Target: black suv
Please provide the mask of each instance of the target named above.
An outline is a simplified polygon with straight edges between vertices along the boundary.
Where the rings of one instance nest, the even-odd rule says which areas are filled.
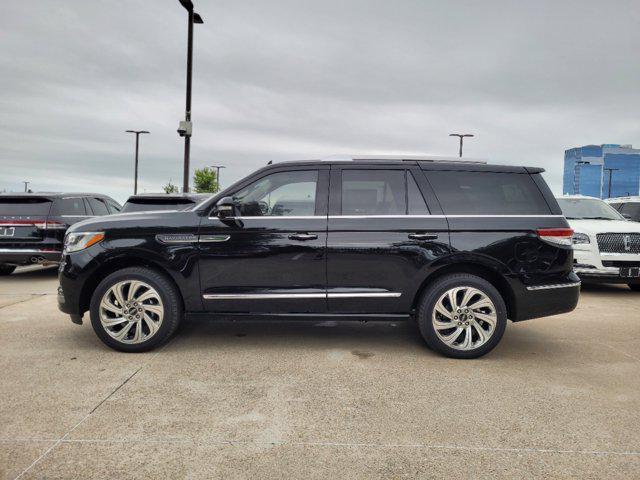
[[[126,352],[148,350],[169,339],[183,317],[227,317],[231,316],[394,320],[415,318],[428,346],[446,355],[461,358],[479,357],[494,348],[502,336],[508,319],[518,321],[571,311],[578,301],[580,281],[572,271],[572,231],[541,175],[542,169],[420,159],[368,159],[345,161],[305,161],[269,165],[189,211],[130,214],[83,222],[69,230],[60,271],[59,306],[77,324],[88,310],[95,333],[109,346]]]
[[[63,248],[63,239],[68,226],[91,217],[119,213],[121,206],[111,198],[104,195],[84,193],[25,193],[23,194],[0,194],[0,275],[10,275],[19,265],[55,263],[60,261]]]
[[[196,193],[178,194],[151,193],[145,194],[133,195],[129,197],[123,206],[122,213],[138,212],[143,211],[176,210],[183,210],[192,208],[197,204],[211,197],[213,194],[200,194]]]

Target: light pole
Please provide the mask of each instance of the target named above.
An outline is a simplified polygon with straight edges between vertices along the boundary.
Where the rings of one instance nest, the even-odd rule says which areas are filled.
[[[190,140],[192,132],[191,117],[191,100],[192,78],[192,64],[193,42],[193,23],[201,24],[204,23],[202,17],[198,14],[194,12],[194,7],[191,0],[179,0],[180,4],[188,11],[188,35],[187,58],[186,95],[185,120],[181,122],[178,131],[179,135],[185,137],[184,152],[183,189],[184,194],[189,191],[189,173],[190,151]]]
[[[617,171],[621,169],[615,168],[604,168],[604,170],[609,172],[608,189],[608,197],[606,198],[611,198],[612,179],[612,175],[613,171]]]
[[[227,167],[220,165],[211,165],[210,168],[215,168],[216,170],[216,193],[220,191],[220,169],[223,169]]]
[[[472,134],[465,134],[451,133],[453,134],[449,134],[449,136],[454,137],[459,137],[459,155],[460,159],[462,157],[463,147],[463,139],[466,137],[474,137],[474,135]]]
[[[136,137],[135,152],[135,159],[134,182],[134,195],[138,194],[137,193],[138,173],[138,163],[139,141],[139,134],[150,134],[150,131],[140,130],[142,131],[134,130],[126,130],[125,134],[126,133],[135,133]]]

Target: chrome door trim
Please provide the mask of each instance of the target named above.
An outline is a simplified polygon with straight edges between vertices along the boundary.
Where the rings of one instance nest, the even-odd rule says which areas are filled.
[[[292,293],[288,294],[284,293],[244,294],[204,294],[203,297],[206,300],[245,300],[284,299],[298,299],[321,298],[396,298],[401,296],[401,292],[355,292],[353,293]]]
[[[203,297],[206,300],[249,300],[272,299],[299,299],[322,298],[326,298],[326,293],[300,293],[282,294],[279,293],[275,294],[204,294]]]
[[[363,292],[361,293],[328,293],[326,298],[389,298],[397,298],[401,296],[401,292]]]
[[[285,220],[320,219],[324,218],[335,219],[368,219],[372,218],[387,219],[420,218],[428,219],[431,218],[564,218],[564,215],[552,215],[548,214],[530,215],[517,215],[491,214],[479,215],[470,214],[466,215],[330,215],[326,216],[322,215],[310,216],[243,216],[225,217],[229,220]],[[220,220],[217,216],[208,217],[209,220]]]
[[[571,282],[573,283],[554,284],[544,285],[526,286],[527,290],[533,291],[552,289],[569,288],[581,286],[581,282]]]

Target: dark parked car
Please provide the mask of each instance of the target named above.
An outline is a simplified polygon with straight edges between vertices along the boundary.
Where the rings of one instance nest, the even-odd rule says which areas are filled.
[[[168,194],[158,193],[156,194],[142,194],[130,196],[125,203],[122,209],[122,213],[138,212],[143,211],[178,210],[190,209],[199,203],[212,196],[212,194],[199,194],[195,193],[179,194]]]
[[[293,162],[269,165],[189,211],[121,215],[83,222],[70,229],[60,270],[59,306],[77,324],[88,310],[94,330],[105,344],[122,351],[146,351],[168,340],[184,317],[248,316],[266,318],[331,319],[415,319],[428,346],[446,355],[461,358],[479,357],[494,348],[502,336],[507,323],[571,311],[578,302],[580,283],[573,271],[572,232],[540,173],[542,169],[423,159],[383,159]]]
[[[91,217],[120,212],[120,205],[110,197],[98,194],[74,193],[25,193],[23,194],[0,194],[0,275],[9,275],[20,265],[43,263],[56,263],[60,261],[65,233],[69,226]]]
[[[640,196],[632,196],[630,197],[623,197],[607,199],[606,202],[608,203],[626,218],[633,221],[640,222]]]

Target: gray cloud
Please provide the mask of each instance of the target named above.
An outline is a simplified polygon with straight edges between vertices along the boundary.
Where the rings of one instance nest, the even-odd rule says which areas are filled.
[[[640,11],[636,1],[411,1],[346,0],[194,1],[206,24],[196,26],[192,158],[194,168],[213,163],[227,164],[222,183],[234,181],[270,160],[317,157],[337,153],[407,153],[456,154],[456,143],[447,133],[464,129],[477,135],[465,147],[466,154],[498,162],[544,166],[553,189],[560,191],[563,149],[588,143],[640,143],[640,65],[638,58]],[[76,1],[36,0],[5,5],[0,23],[0,189],[19,189],[24,179],[40,190],[101,190],[123,200],[132,190],[133,140],[123,130],[143,127],[153,133],[141,139],[141,188],[155,192],[170,179],[181,184],[182,144],[175,131],[184,109],[185,13],[177,1]]]

